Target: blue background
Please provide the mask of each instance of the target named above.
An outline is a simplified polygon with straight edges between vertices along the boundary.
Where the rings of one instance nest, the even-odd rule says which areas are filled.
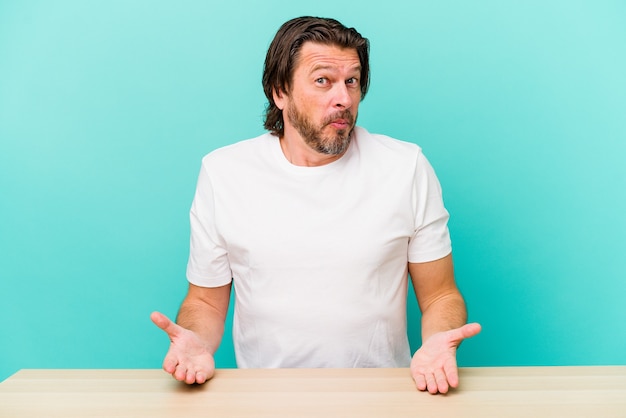
[[[438,173],[449,212],[458,282],[466,297],[471,319],[483,323],[483,333],[463,345],[458,358],[463,366],[626,364],[626,256],[626,3],[622,1],[365,1],[350,3],[322,0],[309,7],[282,0],[222,2],[196,1],[0,1],[0,380],[22,368],[159,368],[168,340],[148,319],[152,309],[174,316],[188,286],[184,274],[188,250],[188,213],[202,156],[214,148],[262,133],[263,95],[260,81],[264,54],[278,26],[289,18],[306,14],[335,17],[371,39],[372,86],[359,115],[360,126],[420,144]],[[229,333],[217,355],[218,367],[235,367]],[[409,326],[413,349],[419,345],[419,313],[411,297]]]

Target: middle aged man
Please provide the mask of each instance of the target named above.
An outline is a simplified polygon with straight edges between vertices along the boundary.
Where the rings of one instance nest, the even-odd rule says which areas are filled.
[[[444,393],[458,384],[456,350],[461,341],[480,332],[480,324],[466,324],[466,305],[455,284],[446,211],[437,177],[417,145],[370,133],[355,125],[359,106],[369,86],[369,42],[356,31],[332,19],[301,17],[286,22],[278,31],[267,53],[262,83],[268,100],[265,127],[271,132],[214,151],[204,158],[191,211],[191,246],[187,272],[189,288],[175,323],[156,311],[151,319],[170,336],[171,344],[162,366],[177,379],[189,383],[202,383],[214,376],[214,356],[222,337],[233,282],[236,296],[233,336],[238,367],[409,367],[418,389]],[[423,346],[411,357],[406,327],[407,272],[411,277],[422,314]]]

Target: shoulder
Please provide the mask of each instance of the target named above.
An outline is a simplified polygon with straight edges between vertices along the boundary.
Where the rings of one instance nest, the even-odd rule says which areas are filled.
[[[272,142],[277,140],[277,137],[269,133],[265,133],[256,137],[239,141],[216,149],[205,155],[202,160],[202,164],[205,169],[212,168],[220,171],[238,169],[249,166],[255,162],[263,159],[271,150]]]
[[[412,142],[405,141],[381,134],[372,133],[361,127],[357,127],[355,130],[356,143],[360,154],[373,158],[381,162],[385,161],[389,163],[396,164],[400,163],[415,164],[419,159],[423,158],[422,148],[418,145]]]

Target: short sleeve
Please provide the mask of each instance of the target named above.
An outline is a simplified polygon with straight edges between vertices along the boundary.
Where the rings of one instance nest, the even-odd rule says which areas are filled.
[[[417,158],[412,194],[412,200],[415,222],[413,234],[409,241],[408,258],[409,262],[414,263],[433,261],[444,257],[451,253],[451,242],[448,227],[449,214],[444,206],[440,184],[432,167],[424,155],[420,152]]]
[[[190,212],[190,250],[186,273],[188,281],[193,284],[204,287],[218,287],[230,283],[232,279],[232,273],[229,265],[227,248],[219,234],[216,225],[215,196],[207,166],[207,158],[205,157],[199,175],[195,194]]]

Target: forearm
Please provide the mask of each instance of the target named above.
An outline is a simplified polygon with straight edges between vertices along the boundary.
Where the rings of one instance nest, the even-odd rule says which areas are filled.
[[[176,322],[182,327],[192,331],[197,335],[209,351],[212,355],[219,347],[224,331],[225,321],[228,309],[230,294],[230,285],[225,286],[218,288],[204,288],[190,285],[190,289],[179,310]]]
[[[465,302],[455,282],[452,255],[450,254],[438,260],[422,263],[409,263],[409,272],[411,276],[414,289],[422,314],[422,340],[424,341],[434,334],[439,332],[446,331],[460,327],[466,323],[467,317]]]
[[[453,329],[463,326],[467,320],[467,312],[465,303],[463,298],[458,290],[454,290],[432,302],[422,313],[422,341],[424,341],[437,332],[447,331]]]
[[[192,331],[199,337],[206,347],[208,351],[212,354],[216,352],[221,342],[224,331],[224,320],[212,309],[197,303],[182,303],[176,319],[177,324],[187,329]]]

